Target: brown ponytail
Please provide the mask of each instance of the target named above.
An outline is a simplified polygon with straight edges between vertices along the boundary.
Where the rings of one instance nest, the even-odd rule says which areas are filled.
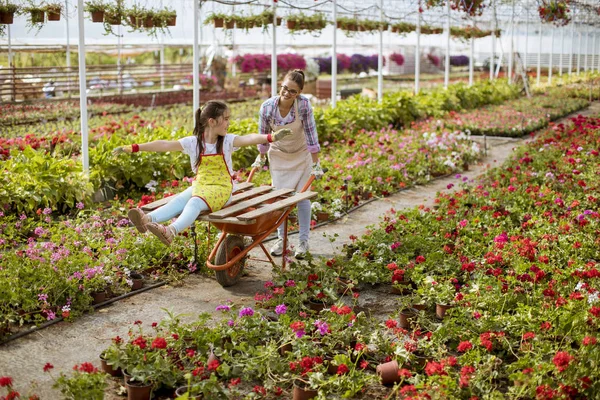
[[[289,71],[285,76],[284,79],[289,79],[297,84],[301,91],[302,90],[303,90],[305,80],[305,76],[303,71],[299,69]]]
[[[208,121],[210,118],[217,119],[225,114],[228,109],[227,104],[221,101],[214,100],[210,100],[202,107],[197,109],[195,113],[195,119],[196,123],[193,132],[197,139],[197,149],[198,157],[195,164],[196,169],[199,167],[204,150],[204,133],[208,125]],[[219,136],[217,140],[217,153],[222,155],[223,151],[224,136]]]

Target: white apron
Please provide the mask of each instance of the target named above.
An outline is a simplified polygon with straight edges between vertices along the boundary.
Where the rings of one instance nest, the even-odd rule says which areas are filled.
[[[291,130],[292,134],[279,141],[271,143],[268,153],[272,185],[278,189],[283,189],[285,188],[294,189],[299,192],[307,182],[311,174],[312,158],[307,149],[306,139],[302,122],[299,113],[297,100],[294,100],[295,120],[288,124],[280,126],[275,126],[272,119],[270,125],[273,132],[286,128]]]

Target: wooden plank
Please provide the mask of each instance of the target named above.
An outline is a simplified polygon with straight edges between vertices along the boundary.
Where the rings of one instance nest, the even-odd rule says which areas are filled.
[[[260,194],[268,192],[274,189],[272,186],[261,186],[237,194],[233,196],[232,197],[230,202],[228,206],[232,205],[241,201]]]
[[[297,203],[302,200],[309,199],[314,197],[319,193],[315,192],[302,192],[288,198],[280,200],[271,204],[268,204],[256,210],[251,211],[237,216],[236,218],[243,221],[248,220],[253,220],[260,216],[291,206]]]
[[[175,196],[171,196],[146,204],[140,208],[145,212],[150,212],[169,203]],[[232,202],[234,201],[233,199],[236,193],[240,192],[253,187],[255,185],[250,182],[243,182],[238,184],[237,184],[235,188],[236,190],[233,192],[234,196],[232,196]]]
[[[224,223],[238,225],[251,225],[257,222],[253,219],[249,220],[246,220],[242,221],[234,217],[223,218],[219,219],[212,219],[209,214],[204,214],[206,215],[201,215],[197,220],[205,222],[209,222]]]
[[[265,201],[272,199],[294,192],[294,189],[279,189],[263,195],[256,197],[222,209],[218,211],[214,212],[210,214],[211,219],[220,219],[231,216],[235,214],[243,211],[249,207],[254,207]]]

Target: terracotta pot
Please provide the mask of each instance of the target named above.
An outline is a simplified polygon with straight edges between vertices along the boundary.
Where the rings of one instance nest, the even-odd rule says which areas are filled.
[[[173,17],[169,17],[166,22],[167,26],[173,27],[171,26],[176,26],[176,22],[177,16],[171,16]]]
[[[276,23],[279,27],[282,23],[282,19],[283,21],[282,17],[276,17]]]
[[[216,28],[222,28],[224,26],[224,22],[223,18],[215,18],[213,21],[215,29]]]
[[[146,28],[153,28],[154,26],[153,18],[152,16],[148,16],[143,19],[143,27]]]
[[[150,400],[153,387],[153,384],[145,384],[127,379],[125,382],[125,384],[127,391],[127,400]]]
[[[93,299],[92,304],[98,304],[103,302],[106,301],[107,297],[107,295],[106,291],[101,291],[103,292],[96,292],[92,293],[92,297]]]
[[[394,284],[393,285],[390,290],[392,294],[403,295],[411,294],[412,290],[411,282],[403,281],[401,281]]]
[[[334,364],[333,365],[333,360],[327,360],[328,365],[327,372],[328,374],[332,375],[336,375],[337,373],[338,366]]]
[[[394,360],[383,364],[379,364],[376,368],[376,372],[380,377],[383,385],[393,384],[400,380],[399,371],[399,367],[397,361]]]
[[[288,30],[289,29],[294,29],[296,26],[296,21],[288,20],[286,22]]]
[[[121,15],[106,15],[105,18],[106,22],[111,25],[120,25],[122,21]]]
[[[445,315],[447,310],[453,307],[452,305],[436,304],[436,315],[439,319],[443,319]]]
[[[175,391],[175,395],[177,396],[181,396],[186,393],[188,392],[189,386],[185,386],[178,387]],[[189,395],[188,399],[191,400],[199,400],[203,398],[202,394],[198,394],[196,395]]]
[[[141,27],[143,24],[143,23],[142,19],[134,15],[129,15],[130,24],[134,27],[137,28]]]
[[[47,17],[48,21],[60,21],[61,17],[60,10],[61,12],[60,8],[55,8],[57,9],[48,10],[47,13]]]
[[[8,25],[13,24],[14,20],[14,13],[12,13],[0,12],[0,24],[4,24]]]
[[[399,326],[404,329],[411,329],[414,323],[417,318],[418,312],[418,310],[412,308],[408,308],[402,310],[399,315]]]
[[[226,22],[225,23],[225,28],[228,29],[233,29],[235,26],[235,21],[231,20]]]
[[[122,371],[120,367],[116,369],[113,368],[113,366],[108,364],[105,359],[101,356],[100,355],[101,366],[102,370],[108,374],[114,377],[118,377],[122,376]]]
[[[319,312],[324,309],[328,307],[329,305],[319,300],[309,299],[308,301],[308,305],[310,309],[314,311]]]
[[[318,391],[310,388],[310,386],[306,387],[304,382],[296,381],[294,384],[293,396],[293,400],[306,400],[315,398],[318,394]]]
[[[425,310],[427,308],[427,304],[421,303],[423,304],[412,304],[412,308],[413,308],[419,311]]]
[[[131,273],[131,275],[130,276],[133,282],[133,284],[131,288],[132,291],[141,289],[143,286],[143,277],[141,274],[135,273]]]
[[[104,22],[104,11],[93,11],[95,12],[91,12],[91,16],[92,22],[96,23],[100,23]]]
[[[317,212],[316,214],[316,218],[318,222],[322,222],[330,220],[329,219],[329,213],[325,212]]]

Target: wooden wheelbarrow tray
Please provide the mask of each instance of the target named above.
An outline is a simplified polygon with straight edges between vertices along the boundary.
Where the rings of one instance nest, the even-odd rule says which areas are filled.
[[[258,246],[262,249],[268,260],[256,259],[262,261],[268,261],[276,267],[276,264],[262,242],[282,224],[284,225],[283,248],[287,250],[287,222],[288,216],[298,202],[315,197],[317,193],[308,190],[313,180],[312,176],[301,191],[297,193],[292,189],[276,189],[271,186],[263,186],[255,187],[251,180],[255,172],[253,168],[247,181],[236,186],[229,204],[219,211],[201,214],[197,220],[208,222],[221,231],[218,239],[207,260],[206,265],[215,271],[217,281],[224,287],[234,285],[241,276],[249,251]],[[168,203],[175,196],[171,196],[148,204],[140,208],[146,213],[154,210]],[[195,262],[198,254],[195,226],[191,226],[194,245]],[[243,240],[244,236],[250,237],[253,241],[247,246]],[[282,258],[282,269],[285,269],[286,259],[285,254]]]

